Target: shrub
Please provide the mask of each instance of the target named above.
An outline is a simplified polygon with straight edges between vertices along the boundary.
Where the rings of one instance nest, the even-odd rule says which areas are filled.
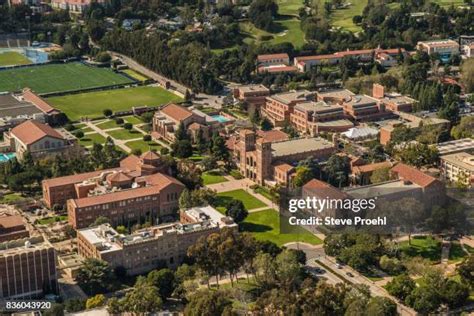
[[[126,130],[130,130],[134,127],[133,126],[132,124],[127,122],[127,124],[126,122],[123,126]]]
[[[104,109],[103,112],[104,116],[108,117],[112,115],[113,113],[111,109]]]
[[[143,140],[147,142],[150,141],[151,141],[152,137],[151,139],[151,135],[148,134],[143,136]]]
[[[123,118],[117,117],[116,119],[115,117],[115,122],[119,125],[125,124],[124,123],[124,122]]]
[[[74,134],[78,139],[82,139],[80,138],[84,137],[84,132],[81,130],[79,130],[75,132]]]
[[[229,173],[233,178],[237,180],[242,179],[243,179],[243,177],[238,170],[234,169],[233,171],[232,169]]]

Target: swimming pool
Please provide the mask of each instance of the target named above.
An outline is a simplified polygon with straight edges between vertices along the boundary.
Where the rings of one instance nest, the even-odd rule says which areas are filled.
[[[5,154],[0,154],[0,163],[2,163],[10,160],[14,158],[16,158],[16,154],[14,153],[7,153]]]
[[[211,117],[221,123],[224,123],[229,121],[230,120],[225,117],[221,115],[215,115],[211,116]]]

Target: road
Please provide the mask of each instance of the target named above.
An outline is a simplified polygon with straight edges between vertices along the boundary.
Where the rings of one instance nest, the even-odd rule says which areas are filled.
[[[128,67],[137,71],[151,78],[156,81],[162,85],[167,81],[170,83],[170,87],[168,90],[182,97],[185,97],[186,90],[191,91],[192,89],[162,75],[155,72],[140,64],[133,59],[129,57],[119,53],[114,52],[110,52],[111,55],[122,60]],[[196,105],[201,105],[211,107],[218,109],[222,108],[223,99],[223,95],[211,95],[203,93],[197,93],[192,103]]]
[[[322,276],[325,276],[329,281],[339,283],[345,280],[352,284],[363,284],[368,286],[372,295],[386,297],[392,299],[397,305],[398,312],[402,315],[417,315],[416,311],[400,303],[396,298],[389,295],[386,290],[350,267],[346,265],[339,268],[337,268],[335,259],[326,255],[322,246],[313,246],[302,244],[301,243],[288,246],[288,248],[299,249],[303,250],[307,256],[307,264],[310,268],[315,266],[319,266],[326,271]],[[317,260],[327,267],[331,268],[331,271],[315,262]],[[353,276],[351,277],[346,274],[351,273]],[[340,282],[337,282],[338,278]]]

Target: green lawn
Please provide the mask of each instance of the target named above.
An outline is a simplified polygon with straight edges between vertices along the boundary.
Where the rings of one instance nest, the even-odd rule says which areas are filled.
[[[122,71],[134,79],[138,81],[146,81],[148,78],[145,76],[131,69],[126,69]]]
[[[20,201],[24,199],[19,193],[9,193],[11,194],[7,194],[0,198],[0,204],[8,204]]]
[[[26,87],[33,89],[36,93],[47,93],[61,91],[76,90],[88,88],[107,86],[117,84],[132,83],[133,81],[121,74],[117,74],[108,68],[99,68],[85,65],[78,62],[63,64],[53,64],[34,66],[22,68],[5,70],[0,72],[0,91],[18,91]],[[77,94],[72,97],[77,97]]]
[[[126,140],[138,138],[143,137],[143,134],[135,130],[130,130],[130,131],[123,129],[119,129],[121,130],[114,130],[106,133],[108,134],[112,137],[116,139],[122,140]]]
[[[218,193],[218,197],[217,206],[224,207],[227,203],[227,202],[233,199],[241,200],[247,210],[250,210],[263,207],[267,205],[242,189],[230,191]]]
[[[182,99],[174,94],[160,87],[142,86],[140,87],[109,90],[62,96],[48,98],[48,102],[66,114],[70,120],[74,121],[78,120],[82,117],[87,117],[92,118],[103,117],[103,109],[110,109],[113,111],[126,111],[130,110],[135,106],[155,106],[176,101],[181,101]]]
[[[47,225],[56,222],[63,221],[67,220],[68,217],[65,215],[61,215],[59,216],[51,217],[47,217],[39,220],[38,223],[42,225]]]
[[[298,16],[299,12],[299,9],[304,6],[303,1],[301,0],[277,0],[278,8],[278,13],[282,15],[289,15]]]
[[[94,145],[93,144],[93,143],[104,144],[106,140],[103,136],[97,133],[93,134],[89,134],[80,139],[80,144],[85,147]]]
[[[257,240],[268,240],[273,242],[280,246],[290,242],[296,242],[296,241],[309,243],[314,245],[321,244],[321,240],[303,228],[298,226],[293,226],[293,232],[288,234],[284,233],[280,233],[279,213],[272,209],[269,209],[257,212],[250,213],[243,223],[240,224],[243,231],[250,232]]]
[[[228,181],[224,176],[222,176],[221,172],[217,171],[209,171],[202,174],[203,182],[204,185],[208,185],[213,184],[220,183]]]
[[[461,6],[465,5],[466,6],[468,5],[463,1],[465,0],[432,0],[432,2],[434,2],[446,8],[451,6],[452,5],[455,7]]]
[[[22,65],[31,64],[32,62],[25,56],[20,53],[11,51],[12,52],[6,52],[0,53],[0,66],[5,66]]]
[[[363,10],[367,6],[368,0],[356,0],[351,2],[350,0],[351,4],[348,8],[335,10],[331,14],[331,21],[333,26],[342,28],[353,32],[357,32],[362,30],[360,26],[355,25],[352,20],[355,15],[362,15]]]
[[[105,130],[115,128],[122,127],[122,126],[116,123],[115,120],[108,120],[95,124],[99,129]]]
[[[305,42],[304,37],[304,33],[301,29],[299,20],[295,18],[288,16],[279,16],[275,21],[277,31],[273,33],[268,32],[259,29],[254,26],[251,22],[247,21],[239,23],[242,34],[248,37],[244,41],[248,43],[257,41],[258,42],[262,42],[261,37],[264,36],[272,36],[273,38],[265,42],[272,44],[276,44],[286,42],[290,42],[297,48],[301,47]]]
[[[128,117],[124,117],[124,119],[125,121],[134,125],[137,125],[144,124],[144,122],[140,117],[134,116],[126,116]]]
[[[162,147],[160,145],[153,141],[146,142],[142,140],[137,140],[135,141],[131,141],[124,144],[132,150],[139,150],[143,153],[150,150],[155,150],[159,152]]]
[[[469,255],[464,251],[459,242],[453,242],[451,245],[449,256],[449,263],[455,263],[461,261]]]
[[[407,241],[400,243],[400,249],[402,253],[410,257],[419,256],[434,262],[437,262],[441,260],[441,242],[431,237],[427,236],[416,236],[411,238],[411,245],[409,245]]]

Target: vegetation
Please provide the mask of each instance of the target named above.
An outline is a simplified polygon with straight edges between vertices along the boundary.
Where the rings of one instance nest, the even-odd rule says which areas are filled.
[[[247,210],[250,210],[258,208],[265,207],[265,203],[264,203],[242,189],[236,190],[218,193],[217,197],[216,206],[227,206],[229,200],[235,199],[236,200],[242,201],[242,202]]]
[[[31,64],[31,61],[25,56],[17,52],[11,51],[13,52],[6,52],[0,53],[0,67],[4,66],[21,65]]]
[[[78,62],[62,64],[53,64],[5,70],[0,73],[0,91],[19,91],[26,87],[28,87],[38,93],[45,93],[58,92],[108,86],[113,85],[131,83],[130,79],[122,75],[115,73],[109,69],[103,68],[90,67]]]
[[[81,118],[86,117],[93,119],[103,116],[103,109],[110,109],[114,112],[127,111],[131,111],[132,107],[141,106],[156,106],[171,102],[182,101],[178,96],[159,87],[154,87],[144,86],[140,87],[109,90],[61,96],[48,98],[48,102],[66,114],[70,120],[75,121]]]

